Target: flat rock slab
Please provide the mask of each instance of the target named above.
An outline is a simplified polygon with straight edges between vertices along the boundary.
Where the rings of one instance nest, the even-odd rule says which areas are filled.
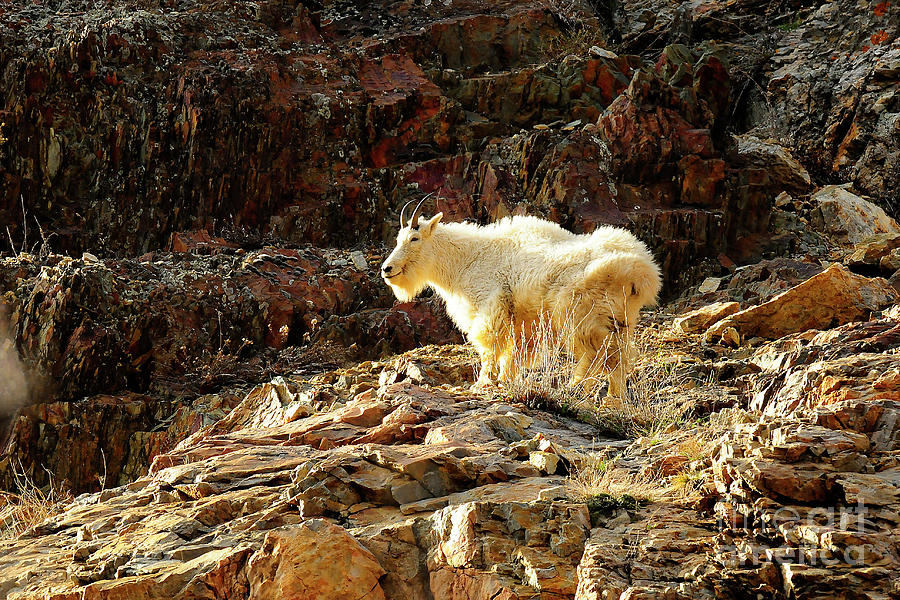
[[[880,310],[897,301],[898,292],[883,279],[859,276],[852,273],[843,265],[834,264],[827,269],[765,303],[734,314],[719,321],[706,332],[706,339],[719,340],[728,328],[735,328],[743,338],[756,337],[775,339],[791,334],[812,329],[828,329],[848,322],[867,320],[872,312]]]

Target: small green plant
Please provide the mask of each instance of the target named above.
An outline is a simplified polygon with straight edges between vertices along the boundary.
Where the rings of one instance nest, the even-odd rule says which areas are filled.
[[[798,13],[794,13],[790,21],[778,24],[777,27],[780,31],[788,32],[796,30],[803,22],[802,16]]]
[[[601,493],[593,496],[588,497],[585,501],[590,512],[607,515],[611,514],[619,509],[624,509],[630,511],[634,511],[641,507],[649,504],[649,500],[645,498],[637,498],[629,494],[624,494],[617,496]]]

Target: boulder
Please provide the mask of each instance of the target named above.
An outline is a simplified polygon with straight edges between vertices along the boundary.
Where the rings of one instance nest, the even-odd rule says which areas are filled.
[[[811,221],[812,225],[828,233],[834,241],[844,245],[855,245],[874,235],[881,234],[900,234],[900,227],[895,220],[888,216],[882,208],[865,200],[840,186],[830,185],[822,188],[812,195],[811,200],[814,206]]]
[[[741,306],[736,302],[717,302],[692,311],[674,319],[673,324],[673,328],[687,334],[704,332],[715,323],[728,316],[739,312]]]
[[[321,519],[311,519],[300,524],[270,531],[266,535],[261,547],[249,557],[247,573],[250,589],[250,597],[256,600],[316,600],[323,598],[338,600],[386,599],[378,580],[386,573],[375,557],[342,527]]]
[[[718,340],[728,328],[735,328],[743,338],[754,337],[775,338],[810,329],[827,329],[852,321],[867,320],[872,312],[880,310],[896,302],[900,294],[882,278],[869,278],[852,274],[847,268],[839,264],[834,264],[819,274],[761,304],[736,313],[719,321],[706,332],[707,339]]]
[[[749,134],[734,136],[736,159],[737,164],[748,165],[767,170],[769,178],[773,181],[773,189],[774,193],[787,192],[795,194],[806,192],[811,186],[811,178],[808,172],[799,161],[794,158],[788,150],[774,141],[764,140]]]
[[[852,251],[843,262],[851,267],[861,267],[879,271],[886,279],[900,269],[900,231],[896,232],[877,234],[867,238],[855,245]]]
[[[776,258],[740,267],[736,271],[728,283],[727,290],[729,298],[743,303],[756,304],[761,304],[770,300],[777,295],[805,281],[823,270],[821,264],[789,258]]]

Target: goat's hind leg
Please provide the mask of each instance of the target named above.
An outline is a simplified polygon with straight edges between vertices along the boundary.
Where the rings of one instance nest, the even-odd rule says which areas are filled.
[[[629,370],[629,362],[627,354],[628,342],[626,333],[613,330],[604,327],[586,328],[576,334],[575,343],[575,355],[578,360],[571,383],[581,384],[585,391],[590,392],[600,383],[600,375],[607,374],[609,385],[607,396],[617,398],[623,398],[627,392],[626,381]]]

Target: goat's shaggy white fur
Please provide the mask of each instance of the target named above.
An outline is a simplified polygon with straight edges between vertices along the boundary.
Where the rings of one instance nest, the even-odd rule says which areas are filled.
[[[429,285],[444,299],[448,314],[478,350],[482,365],[478,384],[485,384],[496,377],[509,382],[518,366],[516,356],[529,360],[530,337],[548,323],[554,333],[571,333],[576,366],[572,382],[592,386],[599,372],[609,373],[611,396],[622,395],[630,361],[622,338],[630,339],[641,307],[654,303],[661,284],[659,270],[646,246],[628,231],[606,225],[587,235],[575,235],[554,223],[533,217],[515,216],[484,227],[468,223],[440,223],[442,214],[403,227],[398,234],[396,247],[382,266],[382,275],[400,301],[408,301]]]

